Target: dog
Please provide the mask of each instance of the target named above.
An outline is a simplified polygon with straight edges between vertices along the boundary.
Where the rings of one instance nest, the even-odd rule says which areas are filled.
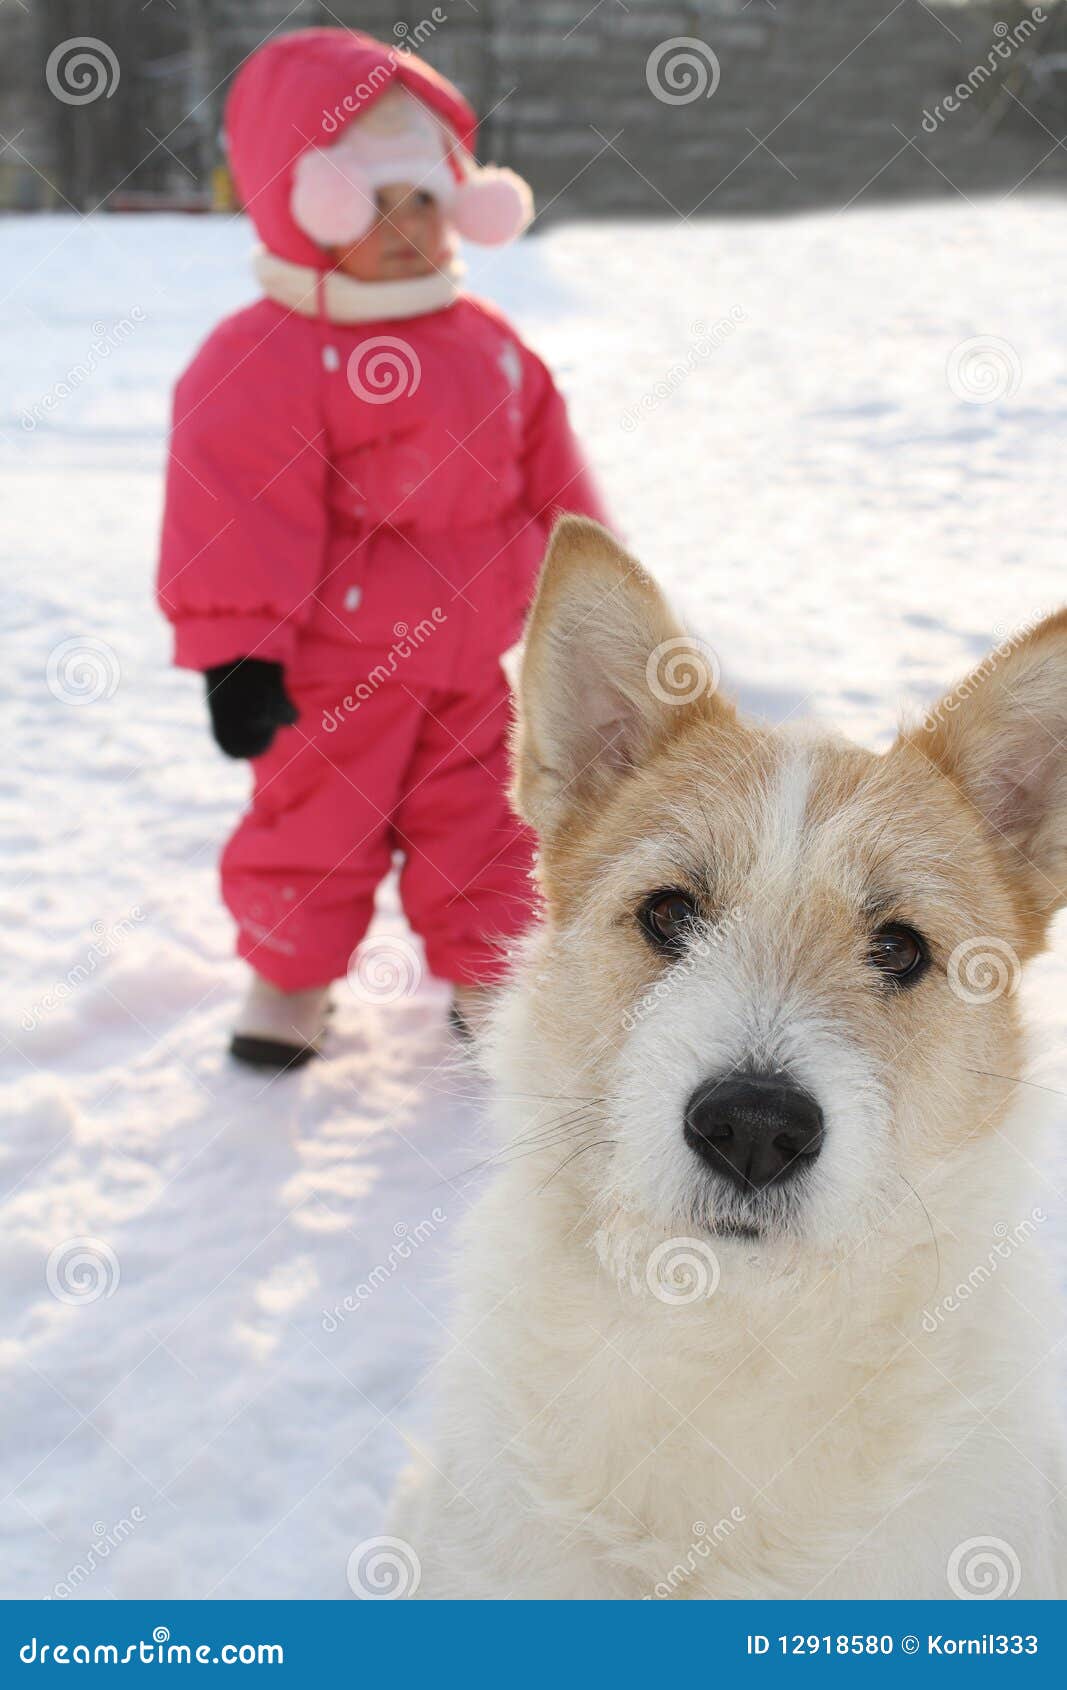
[[[520,658],[514,755],[514,804],[537,832],[543,919],[525,944],[485,1045],[504,1137],[491,1178],[464,1220],[451,1341],[437,1369],[437,1434],[401,1480],[389,1527],[407,1555],[409,1594],[424,1598],[675,1599],[1061,1597],[1067,1593],[1054,1361],[1063,1334],[1042,1261],[1041,1127],[1031,1104],[1015,985],[1067,896],[1067,610],[1021,632],[880,756],[821,731],[755,726],[721,695],[715,657],[677,623],[652,578],[595,523],[565,517],[551,539]]]

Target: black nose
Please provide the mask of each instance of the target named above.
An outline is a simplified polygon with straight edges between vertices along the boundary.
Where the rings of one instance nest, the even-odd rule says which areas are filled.
[[[707,1080],[693,1092],[686,1107],[684,1137],[692,1149],[713,1169],[748,1191],[757,1190],[773,1182],[790,1180],[820,1152],[823,1133],[823,1113],[811,1096],[781,1076],[768,1076],[748,1073]]]

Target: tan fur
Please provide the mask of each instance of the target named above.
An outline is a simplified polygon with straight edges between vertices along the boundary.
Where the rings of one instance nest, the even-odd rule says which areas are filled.
[[[1050,916],[1067,901],[1067,774],[1062,753],[1067,734],[1067,681],[1064,674],[1064,655],[1067,650],[1067,608],[1041,621],[1020,640],[1009,642],[948,696],[905,741],[931,762],[983,824],[999,859],[999,873],[1018,906],[1019,939],[1027,958],[1044,946]]]
[[[564,517],[556,528],[530,618],[520,683],[522,710],[516,744],[516,800],[530,821],[543,829],[539,875],[550,915],[563,925],[632,845],[690,827],[689,866],[724,904],[745,895],[752,800],[767,789],[782,754],[777,735],[744,723],[718,693],[677,709],[649,698],[641,673],[645,652],[682,631],[644,568],[591,521]],[[807,951],[795,966],[825,980],[836,956],[855,956],[857,899],[870,893],[898,897],[883,919],[912,919],[940,940],[935,961],[942,971],[958,938],[988,933],[1004,939],[1025,962],[1045,946],[1050,916],[1067,900],[1067,874],[1056,884],[1024,854],[1030,836],[1012,824],[1010,802],[989,817],[999,735],[1011,756],[1021,739],[1032,761],[1053,748],[1060,719],[1067,740],[1067,610],[1042,623],[981,684],[964,683],[884,757],[840,744],[818,753],[806,821],[838,835],[822,875],[805,884],[804,909],[781,909],[780,928]],[[560,744],[551,738],[551,705],[567,695],[560,671],[575,660],[568,647],[583,641],[588,651],[586,679],[604,649],[618,669],[626,658],[621,625],[637,654],[627,695],[645,717],[625,783],[593,762],[548,800],[545,770],[561,760]],[[892,1037],[886,1037],[884,1018],[857,1004],[857,1030],[888,1062],[913,1045],[925,1011],[905,1000]],[[658,966],[631,929],[604,981],[610,998],[641,996]],[[1018,1049],[1016,999],[1007,994],[987,1015],[981,1038],[991,1065],[1013,1071]],[[1050,865],[1067,862],[1067,776],[1049,771],[1049,782],[1060,796],[1057,822],[1029,830],[1045,839]],[[1049,730],[1014,696],[1037,681],[1054,726]]]
[[[1013,967],[1038,951],[1067,892],[1067,622],[1062,612],[993,657],[880,757],[819,731],[775,731],[741,720],[713,684],[672,703],[649,680],[652,653],[684,652],[688,638],[641,567],[593,524],[566,518],[555,533],[530,621],[521,672],[515,796],[539,835],[545,922],[532,936],[487,1048],[506,1132],[498,1172],[466,1223],[457,1345],[445,1368],[434,1462],[407,1488],[395,1522],[423,1559],[424,1595],[642,1596],[661,1580],[695,1533],[739,1509],[744,1517],[671,1595],[942,1597],[956,1547],[983,1534],[1008,1541],[1021,1566],[1017,1595],[1064,1594],[1061,1442],[1053,1418],[1040,1256],[1020,1247],[950,1320],[927,1312],[1033,1204],[1030,1175],[1041,1150],[1015,1081],[1025,1060]],[[780,1204],[753,1243],[730,1231],[738,1196],[703,1177],[681,1130],[691,1086],[749,1065],[797,1076],[823,1107],[827,1137],[801,1201]],[[659,1251],[680,1246],[715,1256],[715,1293],[677,1308],[650,1293],[648,1275]],[[663,888],[684,890],[699,912],[691,953],[672,960],[649,944],[636,915]],[[874,936],[894,923],[922,934],[930,965],[912,988],[888,984],[870,965]],[[958,955],[974,944],[1010,964],[1003,989],[969,996]]]
[[[662,705],[647,693],[643,672],[646,655],[662,642],[682,638],[682,631],[645,569],[594,522],[567,516],[558,522],[544,564],[525,639],[519,689],[527,704],[518,719],[513,746],[516,807],[544,837],[564,849],[582,817],[590,814],[613,783],[612,771],[644,762],[662,742],[693,725],[732,719],[731,708],[702,694],[689,706]],[[598,718],[589,721],[589,694],[620,647],[633,658],[629,676],[614,671],[623,689],[615,700],[603,700]],[[562,781],[557,768],[561,738],[581,724],[587,728],[575,769]],[[628,709],[638,730],[633,743],[614,744],[611,730]]]

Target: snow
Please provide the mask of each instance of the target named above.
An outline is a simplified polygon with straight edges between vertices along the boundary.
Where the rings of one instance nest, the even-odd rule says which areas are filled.
[[[233,1069],[223,1051],[241,980],[215,886],[215,855],[243,800],[246,776],[212,749],[198,678],[169,668],[169,637],[150,600],[170,383],[212,322],[253,295],[242,221],[45,216],[6,220],[5,416],[7,767],[0,777],[11,893],[3,932],[12,988],[2,1052],[6,1125],[0,1144],[3,1432],[0,1579],[3,1596],[344,1597],[349,1550],[378,1531],[406,1429],[420,1426],[434,1353],[450,1339],[444,1277],[453,1227],[470,1202],[487,1139],[482,1081],[456,1054],[444,1028],[445,989],[428,981],[393,1003],[366,1003],[342,985],[328,1060],[273,1083]],[[499,300],[558,372],[623,530],[721,658],[727,684],[771,718],[815,713],[876,747],[888,742],[900,703],[924,703],[1006,633],[1063,599],[1062,458],[1067,402],[1063,211],[1054,202],[1020,198],[774,221],[571,225],[472,264],[471,285]],[[1067,959],[1062,928],[1054,954],[1032,967],[1026,995],[1037,1032],[1030,1076],[1053,1089],[1067,1084],[1062,1015]],[[1034,1174],[1064,1256],[1063,1155]],[[381,894],[380,932],[400,931],[389,887]],[[79,1295],[76,1239],[92,1239]]]

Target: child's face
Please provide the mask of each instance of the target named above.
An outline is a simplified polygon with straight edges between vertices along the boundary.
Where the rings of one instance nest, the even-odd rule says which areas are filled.
[[[330,255],[339,271],[360,281],[373,282],[424,276],[441,267],[447,256],[445,222],[437,201],[433,196],[411,184],[399,184],[381,189],[376,195],[377,216],[370,230],[359,241],[347,248],[337,247],[330,249]]]

